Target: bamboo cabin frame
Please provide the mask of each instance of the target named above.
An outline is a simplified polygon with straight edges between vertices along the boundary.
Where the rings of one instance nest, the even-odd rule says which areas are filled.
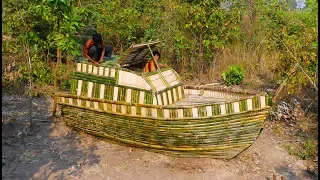
[[[118,61],[118,65],[103,65],[96,67],[88,62],[81,62],[77,63],[73,81],[71,86],[70,93],[64,93],[60,92],[56,94],[58,104],[61,108],[63,119],[67,125],[93,135],[115,140],[122,143],[173,156],[184,157],[209,157],[231,159],[247,148],[254,142],[262,130],[264,121],[270,109],[271,99],[265,92],[233,91],[215,87],[205,88],[184,85],[181,81],[180,76],[170,67],[159,69],[157,64],[157,71],[145,73],[128,69],[128,67],[147,62],[143,59],[159,41],[155,42],[147,43],[131,46]]]

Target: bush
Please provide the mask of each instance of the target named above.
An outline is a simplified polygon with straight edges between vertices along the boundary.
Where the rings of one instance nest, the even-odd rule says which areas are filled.
[[[300,153],[300,157],[304,160],[309,159],[315,156],[315,155],[317,151],[317,147],[314,142],[315,141],[309,140],[308,140],[304,142],[302,146],[302,149]]]
[[[68,80],[64,80],[62,83],[62,85],[65,90],[69,90],[71,86],[71,84],[70,80],[66,79]]]
[[[236,84],[237,85],[238,85],[243,81],[244,77],[244,73],[242,69],[238,66],[234,65],[235,66],[229,66],[229,69],[226,71],[222,73],[223,80],[225,81],[228,86]]]
[[[47,84],[52,84],[53,82],[53,75],[52,68],[50,67],[48,67],[48,65],[46,62],[42,61],[42,57],[40,57],[35,54],[33,55],[35,56],[31,57],[32,67],[32,74],[33,82],[38,84],[41,85]],[[29,71],[28,64],[22,64],[20,67],[21,71],[23,72],[23,76],[24,80],[28,82],[29,80]]]

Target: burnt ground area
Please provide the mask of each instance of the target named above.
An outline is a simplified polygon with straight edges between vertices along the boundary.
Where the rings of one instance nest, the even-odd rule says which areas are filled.
[[[280,179],[281,175],[289,179],[318,179],[316,175],[306,171],[310,165],[307,161],[300,160],[295,156],[290,155],[283,147],[283,142],[295,140],[289,137],[284,138],[275,132],[275,123],[266,120],[263,131],[254,144],[235,158],[228,160],[205,158],[175,158],[116,143],[112,141],[99,139],[89,135],[73,130],[65,125],[60,117],[55,122],[51,122],[51,116],[52,99],[48,97],[33,98],[32,109],[32,114],[34,125],[33,131],[29,133],[29,102],[28,97],[2,93],[2,179],[12,180],[33,179],[59,179],[122,180],[126,179],[141,180],[153,180],[168,179],[181,180],[192,179],[197,180],[232,179],[272,179],[274,174]]]

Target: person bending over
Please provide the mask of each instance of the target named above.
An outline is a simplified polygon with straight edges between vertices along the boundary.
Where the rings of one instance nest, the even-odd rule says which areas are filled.
[[[93,34],[92,38],[88,39],[85,45],[84,50],[84,56],[91,62],[96,66],[97,66],[104,61],[104,57],[111,58],[113,48],[114,47],[105,45],[104,40],[103,42],[102,36],[98,33],[94,33],[96,34]]]

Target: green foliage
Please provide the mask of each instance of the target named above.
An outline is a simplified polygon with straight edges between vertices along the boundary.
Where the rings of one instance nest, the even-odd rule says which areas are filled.
[[[286,151],[291,155],[297,155],[296,149],[290,144],[286,144],[284,145],[283,145]]]
[[[97,6],[94,4],[90,4],[87,9],[91,9],[92,14],[90,19],[92,23],[92,26],[95,26],[97,31],[101,33],[106,41],[112,44],[116,48],[124,49],[128,48],[131,44],[135,43],[139,43],[143,41],[155,40],[156,38],[155,36],[154,38],[156,26],[150,26],[154,23],[153,21],[153,17],[151,17],[151,11],[153,3],[141,2],[131,0],[123,1],[115,1],[107,0],[102,3],[101,6]]]
[[[116,1],[109,0],[103,1],[93,0],[87,1],[81,0],[77,1],[71,0],[36,0],[32,1],[20,0],[8,0],[3,2],[3,35],[10,36],[12,40],[3,42],[2,51],[7,52],[24,54],[24,44],[28,42],[31,53],[36,53],[37,61],[41,61],[44,67],[55,55],[55,49],[61,49],[63,57],[81,56],[81,45],[80,36],[84,36],[82,41],[96,31],[100,32],[107,43],[114,46],[115,50],[122,52],[132,44],[160,39],[163,42],[159,48],[164,57],[170,59],[169,64],[179,72],[185,72],[197,76],[208,73],[212,66],[219,67],[219,61],[215,58],[226,50],[236,47],[245,52],[250,49],[259,57],[267,57],[271,54],[279,54],[276,66],[272,67],[274,82],[281,82],[287,77],[290,69],[298,62],[309,77],[318,85],[318,63],[317,59],[318,41],[317,31],[318,27],[318,2],[314,0],[307,0],[305,9],[293,9],[294,5],[293,1],[264,0],[248,1],[241,0],[224,2],[220,1],[205,0],[201,1],[189,0],[178,1],[170,0],[154,1],[156,0],[136,1],[132,0]],[[291,94],[300,91],[309,84],[308,77],[299,69],[287,82],[287,88]],[[41,62],[34,66],[39,69],[35,78],[40,78],[39,72],[44,75],[45,70],[41,70]],[[46,79],[46,75],[40,77]],[[46,80],[40,82],[52,82]]]
[[[236,84],[237,85],[238,85],[243,81],[244,77],[244,73],[242,69],[238,66],[234,65],[235,66],[229,66],[229,69],[226,71],[222,73],[223,80],[225,81],[228,86]]]
[[[80,55],[80,44],[74,36],[78,31],[84,25],[83,21],[85,21],[87,16],[87,12],[85,8],[75,7],[72,4],[73,0],[44,0],[40,2],[26,1],[25,4],[17,6],[17,9],[14,5],[10,8],[5,8],[4,22],[4,34],[10,35],[14,39],[15,43],[11,43],[18,46],[18,49],[22,47],[26,42],[25,40],[27,37],[30,48],[37,45],[37,52],[42,53],[46,53],[50,49],[55,48],[59,48],[68,54],[76,55]],[[21,0],[13,0],[6,2],[8,6],[15,3],[19,4]],[[6,46],[5,50],[14,49],[14,48]]]
[[[311,139],[304,141],[303,143],[299,145],[295,145],[288,143],[283,146],[287,151],[290,155],[293,155],[298,157],[304,160],[310,159],[314,157],[316,155],[317,151],[317,145],[316,145],[314,140],[309,140]]]
[[[317,21],[317,3],[313,0],[307,2],[307,7],[302,10],[290,10],[289,5],[281,1],[272,1],[268,3],[265,1],[261,0],[257,2],[256,10],[257,14],[256,17],[255,32],[254,36],[259,44],[263,42],[263,46],[258,47],[265,47],[264,51],[270,51],[279,52],[280,56],[277,66],[273,71],[276,76],[276,80],[284,79],[296,63],[299,63],[303,69],[313,81],[317,82],[317,68],[318,64],[317,57],[317,30],[318,26]],[[297,91],[301,91],[302,89],[309,81],[307,77],[300,68],[287,82],[289,93],[293,93]],[[252,46],[259,46],[256,43]]]
[[[227,9],[220,5],[219,1],[206,1],[208,0],[195,3],[195,1],[188,1],[179,4],[165,3],[164,4],[173,5],[167,8],[173,10],[166,15],[170,18],[164,19],[163,26],[159,32],[166,43],[170,44],[169,51],[174,53],[173,58],[178,58],[181,56],[188,58],[183,62],[176,63],[181,66],[176,69],[187,68],[193,70],[199,75],[207,70],[216,52],[217,52],[225,48],[228,44],[236,42],[242,37],[241,22],[242,6],[238,6],[237,2],[234,2],[233,8]],[[174,28],[167,26],[167,21],[174,25]],[[182,67],[187,64],[189,65],[186,67]]]
[[[64,80],[62,83],[63,88],[67,90],[69,90],[71,86],[71,81],[67,79],[68,80]]]
[[[317,147],[314,142],[313,140],[308,140],[304,142],[302,146],[302,149],[300,153],[300,157],[304,160],[314,157],[317,152]]]
[[[63,58],[81,55],[80,42],[75,37],[75,36],[79,29],[86,24],[82,23],[86,20],[87,12],[85,8],[77,7],[73,6],[73,0],[44,0],[40,2],[32,1],[10,0],[5,3],[11,8],[5,8],[5,14],[3,17],[5,22],[4,27],[4,34],[5,34],[11,37],[10,43],[6,42],[3,51],[14,53],[18,53],[24,57],[26,57],[26,50],[29,50],[32,63],[32,75],[35,82],[39,84],[53,84],[53,72],[50,68],[49,63],[50,57],[55,57],[53,50],[58,48],[62,50]],[[24,73],[24,79],[27,80],[28,74],[28,67],[25,63],[21,67]],[[19,4],[18,6],[14,6],[15,3]]]
[[[81,55],[80,48],[80,43],[74,36],[80,28],[86,25],[82,22],[86,20],[88,14],[85,8],[77,7],[72,6],[73,0],[44,0],[42,4],[38,5],[33,8],[37,15],[41,16],[43,21],[47,23],[52,25],[53,28],[50,33],[46,35],[46,40],[49,41],[50,48],[58,48],[65,52],[74,56]]]
[[[47,84],[52,84],[53,82],[53,77],[52,68],[48,67],[48,65],[47,63],[40,60],[41,57],[38,57],[37,54],[34,54],[32,58],[31,56],[32,68],[32,75],[33,81],[40,85]],[[27,65],[23,65],[19,68],[21,68],[23,75],[23,77],[25,81],[28,81],[29,77],[29,73]]]

